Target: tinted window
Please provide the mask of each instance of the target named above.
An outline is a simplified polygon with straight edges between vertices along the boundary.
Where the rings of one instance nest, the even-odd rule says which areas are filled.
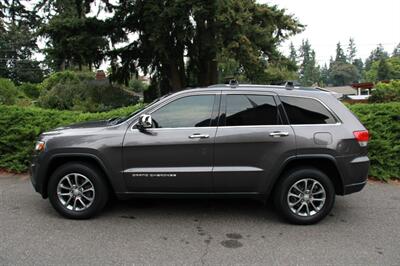
[[[166,128],[189,127],[201,127],[210,126],[211,120],[212,111],[214,102],[214,95],[200,95],[198,96],[190,96],[181,98],[170,103],[159,109],[151,114],[155,128]]]
[[[226,125],[229,126],[256,125],[274,125],[279,124],[279,118],[276,104],[272,96],[254,95],[228,95],[227,98]]]
[[[282,102],[291,124],[332,124],[336,123],[336,120],[330,112],[318,101],[314,99],[306,98],[281,96],[280,98]]]

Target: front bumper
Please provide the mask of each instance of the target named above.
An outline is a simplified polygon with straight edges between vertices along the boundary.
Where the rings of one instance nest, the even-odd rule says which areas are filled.
[[[37,192],[43,196],[42,181],[40,177],[43,175],[40,172],[42,168],[40,167],[39,158],[40,155],[34,155],[32,158],[30,168],[29,166],[30,179],[33,186],[36,192]]]
[[[29,169],[30,177],[31,182],[36,192],[39,192],[37,185],[37,170],[38,172],[37,159],[35,155],[32,159],[32,161]]]

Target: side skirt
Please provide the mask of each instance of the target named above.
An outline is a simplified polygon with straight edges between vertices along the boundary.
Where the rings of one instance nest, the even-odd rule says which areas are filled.
[[[261,198],[265,198],[265,195],[261,194],[257,192],[234,192],[212,193],[201,193],[195,192],[191,193],[185,192],[123,192],[121,193],[116,193],[117,197],[122,200],[126,199],[135,198],[254,198],[258,199]]]

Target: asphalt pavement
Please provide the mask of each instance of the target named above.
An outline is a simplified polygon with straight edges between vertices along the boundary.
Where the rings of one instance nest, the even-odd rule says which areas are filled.
[[[400,186],[373,182],[368,184],[362,192],[343,197],[337,197],[335,206],[330,216],[318,224],[310,226],[297,226],[288,224],[280,218],[272,207],[253,200],[185,200],[142,199],[112,202],[98,218],[82,221],[67,220],[61,217],[54,211],[47,200],[43,200],[34,190],[26,177],[14,176],[0,177],[0,265],[33,264],[83,264],[188,265],[229,265],[233,264],[280,265],[400,265]]]

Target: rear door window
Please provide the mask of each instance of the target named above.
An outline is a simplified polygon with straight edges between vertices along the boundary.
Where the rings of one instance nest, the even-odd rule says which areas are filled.
[[[226,105],[226,126],[241,126],[264,125],[275,125],[280,124],[280,121],[276,103],[273,96],[269,95],[239,95],[233,94],[231,95],[227,95]]]
[[[322,104],[317,100],[309,98],[298,97],[284,96],[279,96],[288,117],[290,124],[335,124],[337,121],[331,112]]]

